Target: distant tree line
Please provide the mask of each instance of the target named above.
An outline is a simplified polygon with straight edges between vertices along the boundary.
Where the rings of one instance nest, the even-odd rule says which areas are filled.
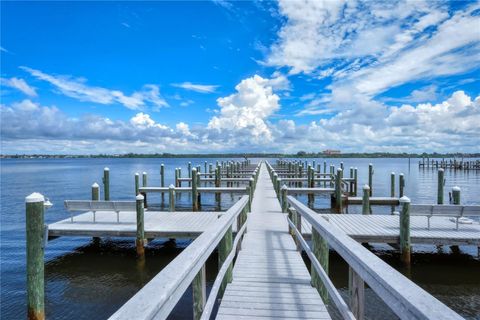
[[[384,152],[360,153],[325,154],[321,152],[313,152],[299,151],[295,154],[279,153],[220,153],[198,154],[182,154],[164,153],[142,154],[135,153],[117,154],[103,154],[81,155],[58,155],[36,154],[26,154],[0,155],[0,158],[82,158],[246,158],[333,158],[423,158],[443,158],[480,157],[480,153],[425,153],[392,153]]]

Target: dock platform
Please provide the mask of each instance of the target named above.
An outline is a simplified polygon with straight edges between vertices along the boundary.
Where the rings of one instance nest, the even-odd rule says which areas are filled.
[[[242,246],[237,258],[233,272],[233,281],[228,284],[218,311],[217,319],[287,318],[304,319],[331,319],[328,311],[316,289],[311,286],[311,277],[293,240],[288,231],[287,217],[283,214],[265,166],[262,164],[252,204],[252,208],[247,224],[247,232],[243,239]]]
[[[318,219],[325,219],[354,239],[360,242],[385,243],[398,244],[400,236],[399,216],[395,215],[371,215],[349,214],[319,214]],[[410,231],[411,243],[416,244],[451,245],[471,245],[480,246],[480,224],[477,220],[470,224],[460,224],[459,230],[456,230],[456,223],[447,217],[434,217],[430,220],[431,225],[429,230],[428,227],[427,217],[419,216],[410,216]],[[307,240],[311,237],[311,226],[307,221],[302,221],[302,232]]]
[[[120,222],[117,222],[116,213],[97,211],[95,222],[93,222],[93,213],[89,212],[74,216],[72,222],[70,218],[54,223],[48,225],[48,233],[49,237],[71,236],[112,237],[135,237],[136,233],[136,212],[120,212]],[[146,210],[144,214],[145,224],[145,235],[146,239],[167,237],[178,238],[194,238],[198,236],[217,220],[221,212],[176,212],[154,211]]]

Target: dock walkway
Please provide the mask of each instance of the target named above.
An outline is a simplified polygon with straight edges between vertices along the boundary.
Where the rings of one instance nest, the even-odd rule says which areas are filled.
[[[311,277],[293,240],[288,231],[288,226],[286,218],[282,211],[264,163],[262,164],[252,204],[252,209],[247,224],[247,232],[243,240],[241,250],[236,261],[233,273],[233,281],[228,284],[217,314],[217,319],[250,319],[255,317],[280,319],[284,318],[309,319],[330,319],[327,309],[316,290],[310,285]]]

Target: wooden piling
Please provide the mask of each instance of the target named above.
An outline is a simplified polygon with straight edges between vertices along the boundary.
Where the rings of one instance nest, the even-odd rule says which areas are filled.
[[[395,195],[395,172],[391,172],[390,187],[391,187],[390,190],[390,196],[393,198]]]
[[[249,195],[248,204],[248,211],[251,212],[252,197],[253,191],[252,193],[252,189],[249,185],[248,187],[247,185],[246,190],[247,195]]]
[[[136,232],[136,248],[137,256],[140,260],[145,258],[145,251],[144,247],[145,243],[144,228],[144,199],[143,195],[140,194],[136,196],[136,221],[137,225]]]
[[[198,198],[197,185],[198,187],[197,180],[197,170],[196,168],[192,168],[191,174],[191,178],[192,196],[192,209],[193,211],[197,211],[198,209]]]
[[[191,173],[192,168],[191,163],[192,162],[188,162],[187,169],[188,178],[192,178]],[[188,183],[189,188],[191,185],[191,179]]]
[[[147,187],[147,174],[148,173],[144,172],[142,174],[142,187]],[[148,207],[147,194],[148,193],[143,193],[144,203],[144,208],[146,208]]]
[[[164,164],[161,164],[160,169],[160,186],[163,187],[165,186],[165,183],[164,179],[165,175],[164,168]],[[164,194],[162,191],[161,196],[161,200],[163,205],[165,199],[164,198]]]
[[[147,174],[148,173],[144,172],[142,174],[142,187],[147,187]]]
[[[324,240],[315,228],[312,228],[312,252],[320,263],[327,276],[329,271],[329,247],[327,241]],[[328,304],[328,292],[312,263],[311,270],[312,286],[316,288],[325,304]]]
[[[170,212],[174,212],[175,210],[175,189],[174,185],[170,184],[169,189],[169,210]]]
[[[370,190],[370,196],[374,195],[373,194],[373,176],[374,172],[373,170],[373,166],[370,162],[368,169],[368,183]]]
[[[456,186],[455,185],[452,189],[452,193],[453,203],[455,205],[460,205],[461,199],[461,191],[460,187]]]
[[[218,257],[219,261],[218,265],[220,269],[227,258],[232,249],[233,245],[233,240],[232,227],[230,226],[220,242],[218,250]],[[223,294],[228,283],[232,282],[233,276],[232,269],[233,271],[232,264],[228,268],[221,286],[219,290],[219,293],[218,297],[221,298],[223,297]]]
[[[26,208],[26,251],[27,283],[27,316],[29,320],[45,320],[44,299],[44,245],[45,241],[44,218],[44,196],[38,193],[33,193],[25,198]]]
[[[404,192],[405,182],[404,175],[402,172],[399,176],[399,196],[400,198],[404,196]]]
[[[365,215],[371,214],[370,209],[370,203],[369,198],[370,192],[370,188],[368,185],[364,185],[363,189],[362,206],[362,214]]]
[[[97,201],[100,200],[100,196],[99,185],[96,183],[94,183],[91,187],[91,198],[93,201]]]
[[[287,199],[287,195],[288,187],[284,184],[281,188],[281,192],[282,208],[282,212],[285,213],[287,212],[288,204]]]
[[[363,320],[364,318],[365,303],[364,282],[362,278],[349,266],[349,281],[350,303],[350,308],[356,320]]]
[[[411,257],[410,258],[411,252],[410,227],[410,200],[407,196],[402,196],[399,200],[401,206],[400,219],[399,217],[400,225],[400,243],[401,261],[406,265],[410,265]]]
[[[135,173],[135,196],[139,194],[139,173]]]
[[[109,172],[109,168],[105,166],[104,171],[103,181],[104,187],[104,199],[105,201],[109,201],[110,199],[110,192],[109,194],[110,187]]]
[[[440,168],[439,170],[438,168],[438,178],[437,185],[438,183],[437,192],[437,204],[443,204],[444,202],[444,182],[445,184],[444,175],[444,169]]]
[[[206,303],[206,269],[204,264],[192,282],[193,308],[193,320],[200,320]]]
[[[337,169],[335,184],[335,210],[340,213],[342,212],[342,188],[341,184],[342,182],[342,178],[343,170],[340,168]]]

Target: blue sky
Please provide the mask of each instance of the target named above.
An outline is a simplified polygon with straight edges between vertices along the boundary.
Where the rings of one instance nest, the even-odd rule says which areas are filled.
[[[479,78],[480,56],[480,2],[440,2],[404,1],[392,2],[294,1],[282,0],[278,2],[237,2],[215,1],[178,2],[1,2],[1,117],[2,153],[120,153],[127,152],[318,151],[329,148],[351,151],[389,151],[393,152],[442,151],[479,152],[480,118]]]

